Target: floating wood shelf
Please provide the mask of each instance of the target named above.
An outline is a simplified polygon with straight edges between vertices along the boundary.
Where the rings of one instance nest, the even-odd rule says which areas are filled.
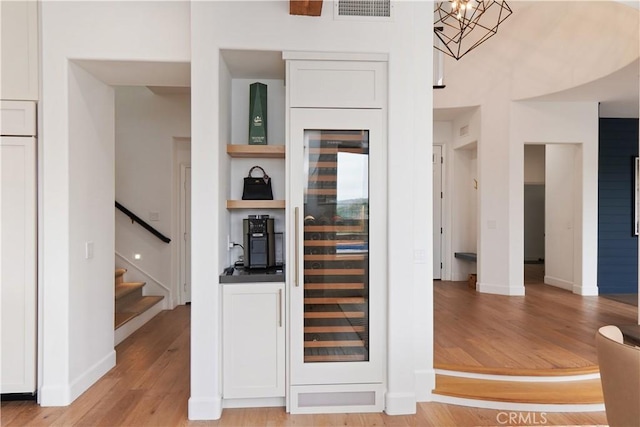
[[[285,209],[285,200],[227,200],[227,209]]]
[[[258,145],[236,144],[227,144],[227,153],[230,157],[239,158],[285,158],[285,145]]]

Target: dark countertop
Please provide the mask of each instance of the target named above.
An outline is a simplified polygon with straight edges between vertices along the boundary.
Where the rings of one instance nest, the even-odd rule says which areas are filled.
[[[224,271],[220,276],[219,283],[226,284],[234,284],[264,282],[285,282],[284,267],[274,267],[266,269],[245,269],[241,267],[235,267],[232,274],[226,274]]]

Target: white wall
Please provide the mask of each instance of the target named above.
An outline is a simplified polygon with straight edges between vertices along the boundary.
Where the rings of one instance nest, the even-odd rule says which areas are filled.
[[[173,308],[178,302],[178,283],[176,259],[179,249],[180,239],[176,206],[179,201],[179,195],[174,187],[180,175],[179,163],[174,163],[174,144],[189,145],[190,127],[190,94],[156,94],[145,87],[117,87],[115,91],[116,138],[115,149],[116,156],[115,199],[170,239],[169,244],[163,242],[137,224],[133,224],[127,216],[119,211],[115,214],[116,222],[115,248],[118,253],[171,290],[171,298],[166,298],[169,307]],[[151,280],[145,287],[145,292],[149,294],[164,295],[164,290]],[[127,280],[139,280],[136,271],[128,271]],[[159,214],[157,222],[151,219],[151,212]],[[133,254],[141,254],[141,260],[134,260]],[[178,137],[180,142],[175,142],[174,137]],[[115,263],[119,267],[119,257]]]
[[[584,295],[597,295],[597,240],[598,196],[598,105],[594,102],[514,102],[511,107],[511,142],[512,158],[522,158],[524,151],[524,143],[569,144],[577,146],[573,164],[573,217],[572,222],[573,232],[573,276],[572,291]],[[523,233],[519,232],[523,226],[523,162],[513,161],[511,167],[510,200],[510,220],[514,231],[510,236],[511,253],[514,257],[512,276],[512,283],[522,283]],[[547,145],[547,170],[553,173],[553,161],[549,159],[549,150],[551,146]],[[554,208],[549,200],[547,212],[547,221],[553,220],[549,218],[549,210]],[[547,192],[552,191],[551,182],[546,182]],[[546,262],[550,262],[551,254],[546,253]],[[548,172],[545,179],[549,179]],[[564,227],[568,225],[565,220]]]
[[[69,366],[70,396],[77,396],[115,365],[115,353],[112,342],[104,338],[113,336],[114,301],[113,294],[114,237],[114,219],[111,207],[114,194],[114,132],[113,89],[101,82],[79,67],[71,63],[69,71],[69,122],[74,124],[69,130],[69,295],[68,317],[69,321],[69,348],[78,350],[69,353]]]
[[[40,166],[39,187],[42,192],[40,246],[44,255],[38,269],[43,272],[40,287],[44,289],[41,302],[43,330],[40,335],[40,354],[42,369],[39,398],[44,406],[69,404],[113,363],[113,287],[114,245],[113,98],[107,108],[107,97],[110,90],[70,64],[70,59],[109,59],[188,62],[190,54],[189,33],[189,2],[72,2],[41,2],[42,84],[40,111],[39,148]],[[87,240],[94,242],[94,258],[84,260],[84,244]]]
[[[479,190],[475,188],[478,177],[478,143],[480,132],[480,110],[476,108],[472,108],[448,122],[434,122],[434,143],[446,141],[444,152],[444,211],[443,218],[445,241],[443,253],[444,264],[443,279],[456,281],[467,280],[468,274],[477,272],[478,264],[453,257],[455,252],[478,252],[478,210]]]
[[[332,20],[332,2],[325,2],[322,16],[318,18],[290,16],[287,2],[250,2],[252,13],[247,13],[247,2],[197,2],[192,4],[193,59],[192,63],[193,113],[193,227],[199,231],[193,235],[193,276],[191,390],[189,416],[193,419],[219,418],[221,412],[219,338],[219,291],[216,282],[226,256],[220,254],[222,247],[210,244],[221,241],[225,234],[224,223],[211,222],[211,218],[226,215],[224,204],[226,190],[214,187],[217,177],[216,168],[226,165],[221,147],[215,143],[226,144],[227,140],[219,140],[224,125],[219,123],[222,96],[219,84],[221,71],[219,49],[298,50],[389,53],[389,190],[389,294],[388,390],[385,409],[390,413],[410,413],[415,411],[416,399],[427,399],[434,384],[432,365],[432,289],[430,256],[414,258],[414,254],[429,254],[432,243],[431,225],[425,227],[424,214],[431,206],[431,190],[422,192],[423,197],[414,197],[406,183],[429,174],[423,166],[431,157],[431,143],[424,144],[424,136],[431,137],[431,79],[432,33],[422,17],[432,15],[430,4],[418,2],[397,2],[394,21],[382,23]],[[408,268],[406,259],[415,260]]]
[[[454,108],[481,105],[481,131],[478,146],[478,174],[480,183],[478,268],[480,292],[523,296],[522,187],[523,178],[522,165],[523,154],[522,141],[515,143],[512,135],[521,131],[511,115],[511,101],[555,92],[594,80],[620,69],[638,58],[638,11],[612,2],[514,2],[514,13],[501,25],[499,33],[458,62],[448,58],[445,64],[447,87],[434,93],[434,105],[438,108]],[[593,171],[597,171],[597,162],[591,144],[592,136],[587,136],[588,142],[583,138],[569,142],[584,141],[582,171],[587,171],[582,192],[584,223],[582,251],[583,266],[590,264],[589,274],[580,268],[584,280],[595,281],[596,263],[596,229],[597,204],[592,203],[597,194],[597,181],[593,184]],[[590,134],[597,122],[597,112],[582,122],[574,121],[577,135]],[[550,107],[560,121],[573,114]],[[595,291],[594,283],[578,285],[581,293]],[[558,130],[553,126],[546,129],[536,129],[539,134],[552,134]],[[592,24],[605,21],[617,23],[614,29]],[[566,126],[559,136],[547,135],[549,142],[561,138]],[[531,137],[526,143],[544,142]],[[539,122],[534,127],[544,128]]]

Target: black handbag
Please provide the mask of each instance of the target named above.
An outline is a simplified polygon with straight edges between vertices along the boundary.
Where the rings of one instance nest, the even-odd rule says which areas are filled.
[[[271,180],[262,167],[258,166],[253,166],[250,170],[248,176],[244,178],[243,192],[242,199],[245,200],[273,200],[273,196]],[[263,177],[253,177],[252,174],[255,169],[262,171]]]

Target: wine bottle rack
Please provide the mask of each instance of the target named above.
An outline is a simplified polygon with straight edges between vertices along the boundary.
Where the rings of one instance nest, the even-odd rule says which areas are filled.
[[[321,131],[309,140],[309,167],[307,177],[304,228],[304,362],[337,362],[364,361],[369,359],[368,246],[368,200],[347,208],[344,201],[338,201],[340,160],[339,152],[365,156],[369,155],[366,134],[346,131],[341,132]]]

